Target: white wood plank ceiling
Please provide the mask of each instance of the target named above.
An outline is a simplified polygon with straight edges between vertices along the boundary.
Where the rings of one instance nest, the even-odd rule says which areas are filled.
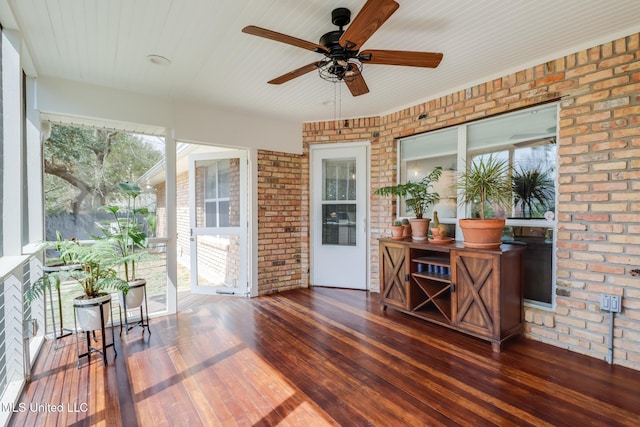
[[[338,28],[331,23],[331,11],[336,7],[348,7],[354,18],[366,0],[1,0],[10,8],[32,58],[34,73],[109,87],[266,116],[280,116],[298,122],[334,119],[336,114],[334,85],[321,79],[315,71],[278,86],[266,84],[268,80],[322,58],[320,54],[242,33],[240,29],[251,24],[314,42],[324,33]],[[340,118],[376,115],[393,111],[603,42],[640,31],[640,0],[397,0],[401,7],[361,48],[443,52],[445,57],[437,69],[376,65],[366,65],[362,72],[371,92],[356,98],[341,84]],[[169,58],[171,65],[157,66],[146,59],[151,53]]]

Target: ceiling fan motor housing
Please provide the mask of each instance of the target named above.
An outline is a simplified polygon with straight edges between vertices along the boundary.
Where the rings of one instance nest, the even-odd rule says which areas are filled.
[[[349,9],[345,8],[337,8],[333,10],[331,15],[333,24],[341,28],[350,23],[351,13]]]
[[[335,30],[329,32],[322,35],[320,39],[319,44],[327,48],[330,53],[344,50],[342,46],[340,46],[339,42],[340,38],[344,31],[340,30]]]

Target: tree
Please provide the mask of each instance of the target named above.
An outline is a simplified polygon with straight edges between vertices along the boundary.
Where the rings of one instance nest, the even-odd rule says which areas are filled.
[[[45,183],[45,205],[47,213],[72,213],[76,215],[82,211],[94,211],[106,204],[111,195],[118,194],[117,183],[123,181],[134,181],[162,158],[162,154],[148,142],[137,136],[112,130],[83,128],[72,126],[54,125],[50,136],[44,144],[44,170],[47,175]]]

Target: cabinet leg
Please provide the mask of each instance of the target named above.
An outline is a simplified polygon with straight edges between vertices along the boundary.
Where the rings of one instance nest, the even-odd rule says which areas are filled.
[[[385,312],[386,312],[387,308],[387,305],[383,304],[381,304],[382,311]]]
[[[499,342],[493,342],[491,343],[493,352],[499,353],[501,352],[501,348],[502,344]]]

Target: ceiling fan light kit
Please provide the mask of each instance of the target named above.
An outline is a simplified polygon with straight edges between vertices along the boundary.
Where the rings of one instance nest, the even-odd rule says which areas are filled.
[[[442,53],[400,51],[390,50],[370,50],[359,52],[360,48],[398,8],[399,4],[393,0],[368,0],[351,23],[351,11],[346,8],[336,8],[331,12],[332,23],[340,28],[324,34],[317,44],[256,26],[246,26],[242,32],[284,43],[323,54],[325,58],[292,71],[269,81],[270,84],[282,84],[317,69],[321,78],[335,83],[344,81],[354,97],[370,92],[362,75],[363,64],[374,64],[434,68],[438,66],[443,57]],[[345,31],[345,25],[349,25]]]

